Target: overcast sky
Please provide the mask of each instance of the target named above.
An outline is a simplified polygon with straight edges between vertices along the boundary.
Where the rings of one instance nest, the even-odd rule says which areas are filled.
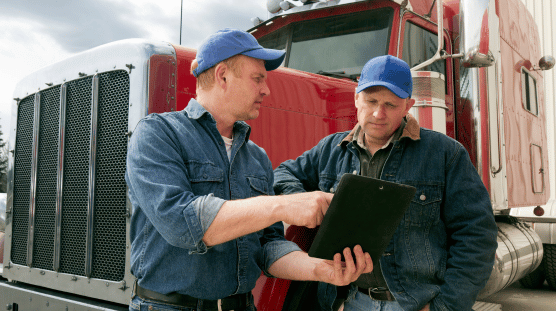
[[[180,14],[181,0],[0,0],[0,122],[4,141],[8,140],[13,92],[18,81],[40,68],[64,59],[76,53],[113,41],[130,38],[141,38],[166,41],[178,45],[180,34]],[[266,8],[266,0],[183,0],[183,14],[182,45],[195,49],[206,36],[222,28],[231,27],[246,30],[252,27],[251,17],[259,17],[264,20],[269,17]]]

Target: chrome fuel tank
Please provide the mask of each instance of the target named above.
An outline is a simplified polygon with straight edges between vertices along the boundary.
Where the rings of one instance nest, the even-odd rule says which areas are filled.
[[[505,288],[533,271],[540,265],[543,255],[543,249],[541,239],[532,228],[523,222],[515,221],[497,222],[498,228],[498,246],[493,270],[489,279],[485,287],[479,294],[478,299],[487,297]]]

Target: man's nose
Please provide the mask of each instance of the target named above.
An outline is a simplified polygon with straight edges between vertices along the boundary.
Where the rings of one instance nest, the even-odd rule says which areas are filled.
[[[385,108],[383,106],[379,105],[375,110],[373,114],[374,117],[378,119],[380,119],[385,118],[386,114],[385,113]]]
[[[262,88],[261,89],[261,94],[264,96],[268,96],[270,94],[270,90],[266,82],[264,82],[264,84]]]

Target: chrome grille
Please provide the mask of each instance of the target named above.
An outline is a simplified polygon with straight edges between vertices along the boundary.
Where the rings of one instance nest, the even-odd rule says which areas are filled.
[[[125,87],[130,83],[123,76],[127,77],[126,72],[99,74],[100,86],[107,84],[112,88],[99,88],[97,143],[95,203],[95,226],[93,248],[92,277],[113,280],[122,280],[125,270],[125,243],[126,239],[125,220],[126,192],[125,171],[127,143],[129,87]]]
[[[60,272],[79,275],[85,275],[86,228],[87,224],[88,188],[89,160],[90,116],[92,89],[92,76],[67,83],[66,123],[65,134],[64,165],[64,175],[62,209],[61,247]]]
[[[56,205],[56,184],[58,149],[58,141],[60,90],[60,86],[41,92],[40,130],[39,139],[40,143],[38,157],[37,184],[37,189],[35,215],[35,224],[41,224],[35,227],[33,257],[33,266],[43,269],[52,269],[52,259],[54,248],[54,237]]]
[[[87,221],[89,205],[89,184],[92,83],[91,76],[68,82],[64,86],[66,90],[65,129],[63,137],[63,179],[62,188],[57,190],[59,139],[61,86],[56,86],[40,92],[40,109],[37,166],[37,182],[36,189],[32,267],[53,271],[55,265],[56,239],[60,240],[59,272],[86,276]],[[91,277],[105,280],[118,281],[123,280],[125,272],[126,208],[125,160],[127,147],[127,131],[129,100],[129,77],[127,71],[120,70],[99,74],[98,128],[96,133],[97,149],[95,165],[95,189],[93,209],[93,227]],[[14,167],[14,189],[11,261],[16,264],[27,265],[27,256],[30,208],[31,161],[32,157],[34,96],[29,96],[19,102]],[[61,208],[61,228],[59,236],[56,235],[56,194],[62,189]]]
[[[33,130],[34,108],[34,96],[28,96],[19,103],[18,108],[18,124],[16,132],[16,139],[14,169],[13,214],[12,239],[11,261],[17,264],[26,265],[27,253],[28,223],[29,214],[30,190],[31,179],[30,177],[31,167]]]

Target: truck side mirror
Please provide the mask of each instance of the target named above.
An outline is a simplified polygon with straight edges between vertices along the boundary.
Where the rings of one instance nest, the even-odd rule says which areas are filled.
[[[460,53],[463,53],[462,63],[464,67],[486,67],[491,66],[494,62],[494,58],[489,49],[489,35],[488,14],[489,0],[461,0],[460,5]]]
[[[539,66],[540,70],[548,70],[552,69],[555,65],[556,62],[554,57],[550,55],[545,55],[547,56],[543,56],[539,61]]]

